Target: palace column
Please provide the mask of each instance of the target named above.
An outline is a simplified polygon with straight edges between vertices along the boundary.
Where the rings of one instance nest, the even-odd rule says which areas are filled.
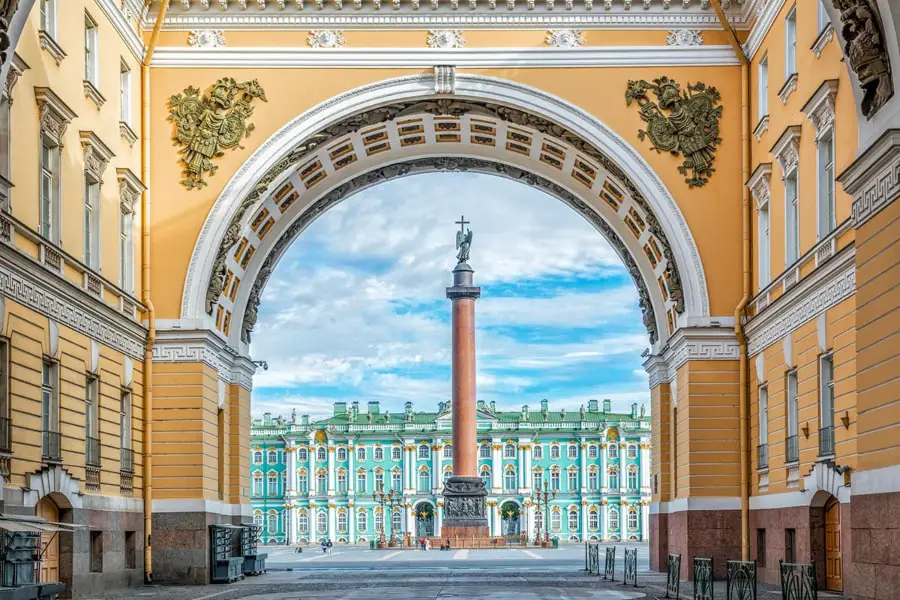
[[[641,522],[641,540],[644,541],[648,540],[649,536],[649,503],[642,500],[640,504]]]
[[[639,457],[640,462],[639,467],[640,479],[639,484],[640,490],[642,494],[650,492],[650,445],[647,440],[641,439]]]
[[[534,537],[535,533],[535,519],[534,508],[533,503],[529,501],[525,504],[526,516],[526,539],[531,541]]]
[[[329,438],[327,448],[327,467],[328,471],[327,478],[327,485],[328,487],[327,492],[330,496],[335,494],[335,452],[336,450],[333,441]]]
[[[314,434],[311,434],[309,438],[308,449],[308,461],[309,465],[308,482],[308,496],[314,496],[317,491],[316,455],[316,448],[314,445]],[[311,523],[315,522],[311,519]]]
[[[443,521],[443,513],[444,501],[440,499],[436,499],[435,520],[435,533],[439,535],[442,531]]]
[[[500,493],[502,489],[502,440],[499,438],[492,438],[491,447],[492,456],[491,465],[491,493]]]
[[[607,443],[604,441],[599,444],[600,468],[599,476],[600,480],[600,489],[601,495],[605,495],[607,492],[608,477],[607,468]]]
[[[580,460],[580,490],[583,495],[586,492],[587,486],[587,444],[583,438],[579,440]]]
[[[355,495],[356,475],[355,470],[355,447],[351,441],[348,445],[348,461],[347,484],[347,492],[349,498],[353,498]]]
[[[492,504],[491,509],[491,536],[498,536],[502,535],[502,523],[501,518],[499,501],[495,500]]]
[[[348,503],[347,515],[348,515],[348,541],[351,545],[356,543],[356,520],[355,505],[352,501]]]
[[[442,459],[443,447],[438,438],[432,446],[433,455],[432,456],[432,465],[433,469],[432,478],[432,485],[433,493],[438,493],[440,489],[442,480]]]
[[[413,440],[404,439],[403,443],[404,455],[403,465],[404,479],[404,494],[411,494],[414,489],[413,483],[414,459],[414,449]]]
[[[328,508],[328,526],[327,537],[331,539],[336,537],[336,507],[333,502],[329,502],[327,506]]]
[[[581,540],[585,542],[588,538],[588,502],[585,500],[581,500]]]
[[[530,438],[526,444],[524,468],[525,472],[525,493],[530,494],[533,488],[532,458],[533,448],[532,441]]]
[[[473,284],[473,269],[464,260],[468,254],[466,245],[460,252],[460,261],[453,270],[453,285],[445,291],[452,304],[452,422],[453,444],[453,474],[444,487],[445,504],[447,513],[442,533],[444,537],[464,536],[487,537],[489,533],[485,509],[485,486],[477,471],[477,439],[475,341],[475,301],[480,295],[480,289]],[[467,237],[471,241],[471,231]]]
[[[601,530],[601,540],[607,540],[609,531],[608,526],[608,504],[605,498],[601,502],[600,510]]]

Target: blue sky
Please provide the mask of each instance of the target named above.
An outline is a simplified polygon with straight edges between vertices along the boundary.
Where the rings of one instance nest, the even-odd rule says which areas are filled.
[[[463,213],[475,234],[470,261],[483,294],[476,306],[477,397],[510,409],[537,405],[545,397],[556,408],[576,409],[590,398],[610,398],[616,408],[625,410],[634,402],[650,404],[640,353],[649,345],[641,324],[636,291],[618,257],[601,235],[582,217],[556,199],[522,183],[476,173],[430,173],[389,181],[357,194],[320,217],[294,242],[277,266],[264,293],[251,349],[252,357],[268,361],[269,371],[256,373],[253,395],[253,412],[329,415],[334,401],[379,400],[384,411],[401,412],[406,401],[412,401],[417,410],[432,410],[450,395],[450,306],[445,294],[455,262],[455,224]]]

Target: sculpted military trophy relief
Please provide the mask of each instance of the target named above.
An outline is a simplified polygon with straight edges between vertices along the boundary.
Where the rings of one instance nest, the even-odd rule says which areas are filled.
[[[241,139],[250,136],[255,126],[247,121],[255,109],[251,104],[255,98],[267,102],[265,92],[256,80],[240,82],[226,76],[215,83],[207,95],[201,95],[201,90],[190,86],[181,93],[173,95],[169,101],[169,120],[175,123],[176,127],[173,141],[181,147],[183,174],[182,184],[189,190],[206,186],[205,174],[213,175],[218,170],[212,159],[223,156],[225,150],[239,148]]]

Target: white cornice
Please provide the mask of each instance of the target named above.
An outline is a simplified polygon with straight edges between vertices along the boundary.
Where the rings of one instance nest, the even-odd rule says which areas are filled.
[[[128,21],[118,4],[117,0],[95,0],[106,15],[109,21],[119,34],[135,58],[139,61],[143,60],[145,47],[141,38]]]
[[[677,330],[661,353],[667,364],[672,376],[683,365],[690,360],[739,360],[739,346],[733,329],[724,327],[705,327],[703,328],[685,328]]]
[[[868,148],[838,177],[838,181],[843,184],[845,191],[853,196],[852,214],[855,226],[859,227],[900,196],[900,129],[889,129]]]
[[[152,67],[265,68],[293,67],[300,68],[429,68],[440,65],[475,68],[500,67],[513,68],[666,66],[715,66],[739,64],[731,48],[727,46],[672,47],[668,46],[611,46],[607,47],[575,48],[461,48],[444,50],[423,48],[351,48],[317,49],[301,47],[278,47],[272,48],[240,47],[206,48],[160,47],[155,50]]]
[[[743,46],[745,54],[749,60],[753,59],[781,10],[786,0],[760,0],[765,3],[759,16],[752,28],[751,32]]]
[[[240,386],[248,390],[252,390],[252,376],[255,371],[255,366],[249,358],[237,354],[214,332],[207,330],[162,330],[157,332],[157,337],[152,353],[154,361],[164,363],[204,363],[215,369],[219,378]]]

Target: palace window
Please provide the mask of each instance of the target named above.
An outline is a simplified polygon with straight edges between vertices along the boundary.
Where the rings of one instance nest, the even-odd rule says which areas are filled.
[[[546,488],[546,482],[543,481],[543,471],[539,468],[535,468],[533,471],[533,479],[535,483],[535,487],[543,489]]]
[[[577,509],[570,509],[568,513],[568,530],[573,533],[579,529],[579,517]]]
[[[339,446],[336,451],[337,457],[337,461],[342,462],[347,461],[347,449],[343,446]]]
[[[302,493],[307,493],[309,484],[307,472],[304,470],[298,471],[298,491]]]
[[[99,57],[98,48],[98,27],[96,21],[89,15],[85,13],[85,72],[84,79],[94,87],[95,89],[99,87],[98,76],[99,69],[98,64]]]
[[[835,213],[835,188],[834,165],[834,139],[833,130],[829,130],[817,139],[818,190],[818,224],[817,239],[822,240],[836,228]]]
[[[489,466],[486,465],[481,468],[480,475],[483,482],[486,488],[490,488],[491,471]]]
[[[297,448],[297,460],[303,462],[308,461],[308,452],[306,448],[302,446]]]
[[[337,492],[342,494],[347,493],[347,475],[345,470],[339,470],[336,475],[337,487]]]
[[[123,289],[130,292],[134,290],[133,279],[133,211],[128,208],[125,204],[121,204],[119,214],[119,261],[120,267],[119,274],[120,284]]]
[[[827,28],[831,26],[830,18],[827,11],[825,7],[824,0],[818,0],[817,15],[818,32],[821,34]]]
[[[356,450],[356,459],[359,461],[365,461],[366,459],[366,451],[365,447],[361,446],[358,446]]]
[[[366,532],[367,528],[367,513],[364,509],[360,509],[357,513],[357,530],[360,534]]]
[[[377,461],[382,461],[384,457],[384,452],[382,447],[378,446],[376,446],[373,451],[374,460]]]
[[[268,530],[270,534],[275,534],[278,530],[278,515],[276,511],[271,511],[268,515]]]
[[[423,492],[430,490],[430,474],[427,468],[419,471],[418,478],[418,491]]]
[[[633,459],[633,458],[637,458],[638,450],[638,446],[635,444],[629,444],[627,448],[627,457]]]
[[[568,473],[568,479],[567,483],[568,487],[568,491],[576,491],[578,488],[578,474],[576,470],[569,470]]]
[[[453,449],[452,444],[448,444],[443,447],[443,458],[452,459],[453,455]]]
[[[400,510],[395,510],[392,514],[392,519],[391,523],[393,532],[400,532],[402,529],[402,514]]]
[[[360,494],[366,492],[367,485],[367,479],[365,471],[359,471],[357,474],[356,493]]]
[[[634,490],[638,488],[638,468],[634,465],[630,465],[628,470],[627,477],[627,488]]]
[[[588,446],[588,458],[591,459],[597,459],[598,457],[598,449],[596,445],[592,444]]]
[[[418,459],[426,459],[430,458],[430,450],[428,446],[423,444],[418,447]]]
[[[316,451],[316,460],[319,462],[325,462],[327,459],[327,452],[324,446],[319,446]]]
[[[759,121],[765,116],[769,114],[768,101],[769,84],[768,69],[769,64],[767,56],[763,56],[758,65],[758,103],[757,120]]]
[[[610,442],[608,448],[608,456],[610,459],[614,459],[618,458],[618,445],[614,442]]]
[[[383,532],[384,526],[383,528],[384,522],[383,514],[380,509],[376,509],[374,515],[374,527],[376,532],[381,533]]]
[[[504,491],[510,492],[516,490],[516,473],[515,469],[507,469],[504,474]]]
[[[276,451],[272,450],[270,450],[267,456],[267,460],[268,464],[272,465],[277,464],[277,455]]]
[[[9,96],[5,93],[0,93],[0,176],[9,181],[11,177],[11,155],[10,151],[11,137],[11,108]],[[1,209],[6,211],[10,210],[8,198],[5,198]]]
[[[97,404],[99,386],[97,377],[90,375],[86,379],[85,394],[85,419],[87,443],[86,446],[86,456],[88,464],[99,465],[99,444],[97,440],[95,448],[91,446],[98,437],[99,413],[99,408]]]
[[[345,511],[342,511],[337,514],[337,525],[338,531],[342,533],[347,531],[347,515]]]
[[[599,528],[599,516],[598,512],[596,508],[590,508],[588,515],[588,529],[595,530]]]
[[[53,242],[59,242],[59,234],[57,225],[59,209],[59,177],[58,173],[60,152],[59,145],[52,142],[45,136],[41,148],[41,167],[40,190],[41,199],[40,216],[40,232],[43,237]]]
[[[560,458],[560,450],[558,445],[555,444],[550,446],[550,456],[551,460],[556,460]]]
[[[786,462],[796,462],[799,458],[798,445],[795,438],[798,434],[798,423],[799,419],[798,410],[798,392],[797,371],[792,371],[787,374],[787,401],[786,405],[787,415],[787,434],[789,438],[786,453]]]
[[[768,390],[766,385],[759,386],[759,445],[766,445],[768,438]]]
[[[578,454],[578,449],[577,445],[571,443],[568,447],[567,451],[567,455],[569,459],[573,459],[577,458]]]
[[[449,469],[445,469],[443,475],[443,482],[445,486],[447,482],[452,475],[452,471]]]
[[[561,515],[558,509],[551,512],[551,521],[550,526],[553,531],[559,531],[561,528]]]
[[[609,471],[609,487],[614,489],[619,487],[619,481],[618,472],[615,468]]]
[[[400,447],[398,446],[393,446],[391,452],[391,457],[393,461],[400,461],[402,457],[402,451]]]
[[[785,80],[797,72],[797,11],[796,5],[788,12],[785,22]]]
[[[611,508],[609,512],[608,523],[609,521],[609,530],[619,530],[619,513],[617,508]]]
[[[254,525],[257,527],[262,527],[264,524],[264,519],[262,513],[258,511],[256,511],[253,518],[254,520]]]
[[[284,495],[284,492],[287,488],[287,472],[283,470],[280,474],[281,495]]]
[[[402,485],[402,475],[400,470],[394,470],[391,474],[391,485],[392,489],[397,491],[401,491]]]
[[[504,447],[504,458],[516,458],[516,450],[515,445],[511,444],[506,444]]]
[[[317,513],[317,532],[321,534],[326,533],[327,529],[327,514],[324,510]]]
[[[384,487],[384,472],[379,470],[374,472],[374,490],[379,492],[379,490],[383,491]]]
[[[534,460],[542,460],[543,456],[542,446],[536,443],[532,451],[532,456]]]
[[[42,383],[41,398],[42,406],[43,456],[56,459],[60,458],[60,449],[59,436],[50,434],[58,433],[59,429],[58,369],[58,364],[52,361],[44,359],[42,366]]]
[[[638,530],[638,511],[636,507],[632,506],[628,508],[628,526],[629,530]]]
[[[56,0],[41,0],[40,5],[40,24],[41,30],[47,33],[50,37],[55,39],[57,35],[57,11]]]
[[[258,472],[254,474],[253,483],[253,496],[263,496],[263,476]]]
[[[131,71],[123,59],[120,63],[120,121],[127,125],[131,125]]]
[[[491,449],[490,445],[486,444],[482,444],[480,447],[479,454],[480,458],[491,458]]]
[[[303,511],[298,514],[298,532],[302,534],[308,533],[309,523],[309,518],[306,512]]]
[[[551,478],[550,485],[552,490],[560,490],[560,474],[558,470],[553,470],[555,471],[551,471]]]
[[[768,198],[766,197],[763,202],[758,203],[757,211],[758,227],[758,282],[760,290],[770,283],[770,219]]]
[[[591,491],[595,491],[599,488],[598,479],[598,472],[595,466],[588,473],[588,487]]]
[[[325,472],[319,472],[316,477],[317,481],[317,493],[321,495],[326,494],[327,490],[327,476]]]
[[[820,362],[819,374],[820,378],[819,386],[820,398],[820,427],[824,429],[834,427],[834,389],[833,366],[833,355],[829,354],[821,357]],[[833,453],[833,436],[826,439],[820,438],[820,454],[825,455]],[[828,435],[827,429],[824,435]]]
[[[798,173],[796,169],[784,177],[785,195],[785,209],[786,213],[785,228],[785,267],[789,266],[798,260],[800,252],[799,237],[799,218]]]
[[[274,473],[270,473],[268,476],[268,483],[267,492],[269,496],[278,496],[278,488],[277,475]]]

